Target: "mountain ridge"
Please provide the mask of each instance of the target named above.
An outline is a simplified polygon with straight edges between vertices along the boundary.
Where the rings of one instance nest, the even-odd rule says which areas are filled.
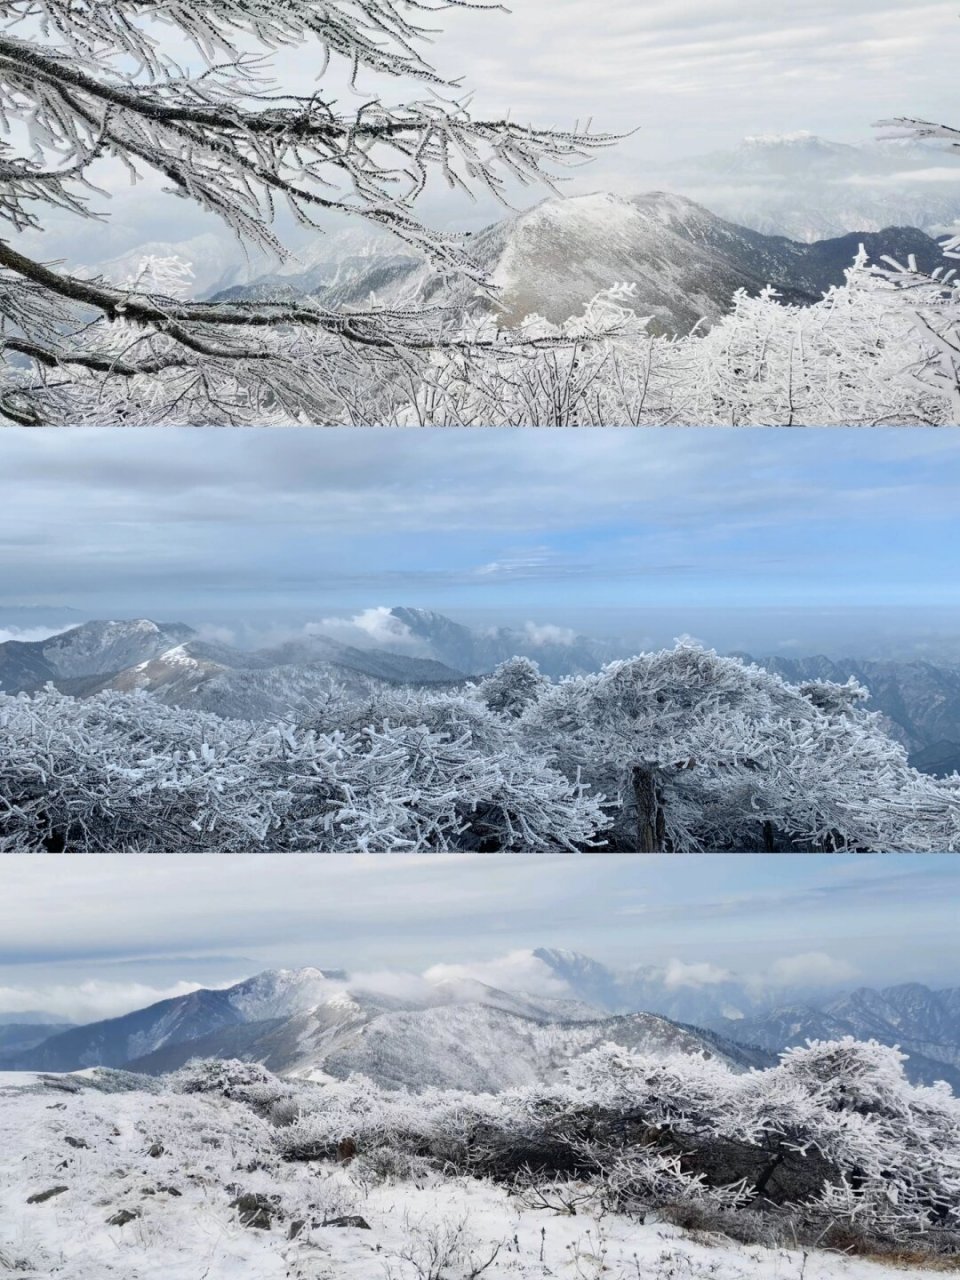
[[[469,255],[488,275],[494,292],[479,291],[469,282],[439,275],[421,260],[400,256],[373,263],[337,285],[319,284],[311,273],[267,277],[214,294],[216,300],[311,296],[331,307],[368,307],[372,297],[378,305],[442,305],[454,312],[492,315],[501,326],[514,327],[534,313],[558,324],[580,313],[593,297],[623,281],[636,287],[622,304],[650,321],[659,333],[687,333],[702,321],[713,322],[728,311],[737,289],[756,295],[769,285],[777,289],[788,304],[811,305],[833,285],[841,285],[862,244],[871,258],[916,256],[923,269],[933,269],[943,257],[937,242],[916,227],[894,226],[808,241],[766,234],[724,219],[689,198],[661,191],[624,196],[602,191],[586,195],[552,197],[476,233],[470,238]]]

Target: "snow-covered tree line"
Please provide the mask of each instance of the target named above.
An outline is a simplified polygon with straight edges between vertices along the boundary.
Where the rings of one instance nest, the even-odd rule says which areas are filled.
[[[0,849],[10,851],[149,850],[465,850],[818,851],[946,851],[960,848],[960,777],[937,780],[909,767],[903,748],[884,733],[879,716],[862,708],[865,691],[855,683],[791,686],[774,674],[687,642],[671,649],[609,664],[596,673],[551,682],[526,658],[514,658],[463,689],[439,691],[383,688],[368,698],[330,698],[307,723],[249,723],[166,706],[148,694],[106,692],[80,700],[48,688],[33,695],[0,695]]]
[[[771,1216],[787,1222],[795,1238],[848,1246],[852,1237],[889,1243],[915,1241],[952,1252],[960,1240],[960,1103],[946,1084],[919,1086],[907,1082],[898,1049],[848,1038],[787,1050],[776,1067],[739,1073],[714,1058],[692,1055],[650,1056],[607,1043],[572,1063],[558,1083],[525,1086],[492,1096],[430,1089],[418,1094],[384,1090],[363,1076],[320,1086],[278,1079],[259,1066],[237,1062],[193,1062],[167,1080],[176,1091],[218,1093],[245,1103],[274,1123],[277,1149],[287,1161],[351,1159],[358,1177],[412,1176],[426,1168],[505,1181],[530,1202],[562,1212],[590,1198],[618,1211],[698,1209],[729,1229],[737,1218]]]
[[[948,425],[957,422],[960,406],[931,323],[948,328],[960,324],[960,294],[925,278],[908,276],[937,315],[921,322],[920,293],[903,292],[906,267],[868,263],[862,256],[850,267],[846,282],[809,307],[784,304],[772,287],[756,298],[741,289],[732,300],[729,312],[708,329],[673,337],[653,333],[629,305],[622,285],[591,299],[580,315],[559,326],[532,315],[515,331],[501,331],[491,316],[446,321],[454,346],[413,349],[399,340],[391,351],[340,347],[334,356],[309,331],[286,328],[277,342],[307,375],[285,393],[245,401],[238,369],[207,364],[203,383],[152,373],[105,383],[97,372],[74,371],[66,391],[71,422],[122,425],[236,423],[279,425],[311,421],[334,425],[476,426],[757,425]],[[156,288],[173,298],[188,288],[190,267],[176,259],[147,260],[131,286]],[[122,318],[94,331],[98,348],[119,356],[141,330]],[[323,397],[296,396],[319,376],[324,381]]]
[[[807,307],[785,304],[772,286],[755,298],[742,289],[734,295],[728,313],[709,328],[672,338],[650,332],[647,319],[627,306],[622,285],[592,299],[582,314],[559,326],[531,316],[522,327],[530,336],[567,340],[549,350],[489,349],[471,356],[438,352],[408,373],[406,403],[382,404],[384,419],[419,425],[592,426],[617,425],[822,426],[947,425],[960,420],[955,384],[942,374],[936,337],[918,322],[916,310],[889,280],[895,269],[887,264],[870,264],[862,253],[847,272],[845,285],[832,288],[819,303]],[[960,324],[960,292],[937,298],[939,326]],[[495,332],[493,320],[475,327],[479,335]]]

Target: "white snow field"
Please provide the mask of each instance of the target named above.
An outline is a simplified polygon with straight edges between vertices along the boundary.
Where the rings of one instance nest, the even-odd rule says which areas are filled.
[[[807,1252],[738,1244],[721,1235],[691,1234],[665,1223],[579,1209],[574,1215],[524,1206],[516,1195],[488,1181],[427,1173],[412,1179],[374,1183],[356,1167],[329,1161],[283,1163],[276,1154],[269,1125],[246,1106],[216,1094],[177,1094],[148,1079],[136,1090],[105,1093],[81,1087],[77,1076],[43,1077],[29,1073],[0,1074],[0,1275],[86,1280],[400,1280],[507,1280],[701,1280],[890,1280],[899,1270],[892,1265],[816,1250]],[[365,1223],[335,1225],[335,1220],[354,1217]]]

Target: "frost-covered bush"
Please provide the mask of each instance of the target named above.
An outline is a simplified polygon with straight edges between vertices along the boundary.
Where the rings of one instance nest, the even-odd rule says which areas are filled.
[[[550,680],[542,675],[536,662],[524,656],[516,656],[499,664],[490,675],[479,682],[478,696],[491,711],[510,717],[518,717],[550,687]]]
[[[213,1094],[249,1104],[260,1115],[268,1115],[273,1122],[274,1111],[286,1102],[299,1108],[293,1087],[257,1063],[250,1063],[234,1059],[194,1059],[167,1078],[173,1092],[188,1094]]]
[[[591,843],[606,823],[598,798],[526,749],[518,736],[477,701],[438,698],[420,718],[434,723],[392,723],[383,716],[351,729],[326,732],[280,724],[250,724],[169,708],[150,696],[104,693],[79,701],[48,688],[32,696],[0,696],[0,851],[242,851],[252,848],[293,851],[570,850]]]
[[[361,1186],[371,1186],[422,1179],[433,1171],[433,1164],[427,1157],[414,1155],[388,1146],[379,1146],[360,1153],[352,1161],[350,1167],[350,1177]]]
[[[396,401],[395,420],[408,424],[573,427],[615,425],[827,426],[944,425],[957,422],[958,315],[956,287],[947,298],[942,280],[929,282],[926,298],[916,300],[930,322],[925,325],[910,307],[921,281],[915,274],[901,297],[861,252],[847,273],[845,285],[831,288],[821,301],[806,307],[784,304],[773,287],[755,297],[740,289],[734,295],[728,312],[708,328],[671,338],[656,334],[626,305],[629,287],[616,286],[588,302],[582,314],[558,326],[533,315],[521,326],[525,335],[564,343],[547,351],[510,350],[505,344],[480,353],[438,353],[426,359],[420,379],[411,381],[408,404]],[[476,321],[465,331],[482,339],[496,333],[494,320]]]
[[[426,1168],[505,1181],[547,1208],[564,1199],[599,1196],[617,1210],[669,1209],[670,1213],[731,1222],[740,1214],[772,1215],[804,1239],[841,1227],[878,1243],[934,1239],[939,1247],[960,1249],[960,1102],[945,1084],[922,1086],[907,1082],[898,1050],[848,1038],[787,1050],[776,1067],[739,1073],[713,1058],[679,1054],[660,1059],[607,1044],[577,1059],[560,1082],[523,1087],[492,1096],[431,1089],[419,1095],[381,1089],[362,1077],[302,1091],[296,1122],[273,1133],[276,1150],[286,1160],[332,1160],[347,1143],[359,1166],[359,1178],[421,1176]]]
[[[78,700],[48,688],[31,696],[0,695],[0,851],[509,851],[609,849],[653,851],[754,850],[946,851],[960,847],[960,793],[956,779],[936,780],[909,767],[905,752],[861,705],[866,692],[857,683],[789,685],[777,675],[687,642],[672,649],[608,664],[598,672],[550,683],[526,659],[514,659],[474,686],[452,691],[382,691],[350,703],[339,699],[319,708],[313,724],[247,723],[165,706],[149,694],[104,693]]]

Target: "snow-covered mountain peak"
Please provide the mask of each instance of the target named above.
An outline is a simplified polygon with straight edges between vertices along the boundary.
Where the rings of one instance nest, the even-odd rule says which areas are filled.
[[[162,624],[145,618],[126,620],[100,620],[90,621],[36,644],[37,657],[47,665],[56,676],[68,678],[107,674],[156,657],[161,653],[188,640],[195,634],[192,629],[180,623]]]
[[[341,991],[347,975],[341,970],[323,970],[311,967],[294,969],[281,969],[265,971],[229,989],[227,995],[231,1007],[247,1021],[262,1021],[306,1012],[327,1001]]]

